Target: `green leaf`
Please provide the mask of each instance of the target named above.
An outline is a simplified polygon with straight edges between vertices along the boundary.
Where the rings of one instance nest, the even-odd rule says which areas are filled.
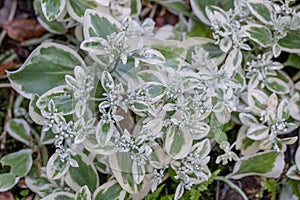
[[[263,47],[268,47],[272,44],[273,38],[272,34],[270,30],[270,29],[265,26],[256,24],[252,24],[254,25],[247,25],[243,27],[243,29],[245,33],[249,38]]]
[[[32,165],[32,160],[31,153],[32,155],[32,150],[28,149],[22,149],[17,152],[8,154],[0,159],[0,163],[5,166],[10,166],[10,173],[14,175],[15,176],[22,177],[26,175],[30,170]]]
[[[40,109],[37,107],[36,103],[39,97],[38,95],[34,95],[33,100],[32,98],[29,104],[29,115],[34,122],[40,125],[44,125],[44,120],[45,120],[43,116],[42,117]]]
[[[10,119],[7,124],[6,129],[10,136],[21,142],[22,142],[28,146],[29,146],[30,142],[30,131],[31,129],[28,123],[23,119]]]
[[[259,90],[253,89],[248,94],[248,100],[249,104],[252,109],[254,113],[256,113],[267,108],[268,102],[268,96],[263,92]]]
[[[300,56],[297,54],[289,54],[288,60],[284,63],[285,66],[289,66],[297,69],[300,69]]]
[[[130,152],[117,152],[110,156],[109,159],[110,166],[114,176],[115,176],[118,181],[118,182],[123,189],[130,193],[137,193],[141,191],[145,185],[145,180],[147,180],[146,176],[143,181],[139,184],[137,184],[134,180],[132,169],[133,163]]]
[[[61,86],[56,87],[52,89],[51,89],[42,95],[41,95],[37,101],[37,107],[41,110],[46,110],[51,99],[53,101],[58,112],[64,115],[67,115],[75,113],[74,106],[73,91],[68,87],[64,85]]]
[[[282,80],[276,77],[268,77],[266,80],[266,87],[272,92],[279,94],[286,94],[290,92],[290,90],[288,84],[286,83]]]
[[[269,24],[270,23],[272,19],[271,20],[271,15],[273,10],[271,4],[267,1],[251,0],[246,2],[252,14],[258,19],[265,24]]]
[[[262,125],[258,124],[255,124],[251,125],[247,132],[247,137],[253,140],[259,140],[263,139],[267,137],[269,133],[269,127]]]
[[[43,198],[43,200],[74,200],[75,196],[74,194],[67,192],[58,192],[51,194]]]
[[[34,7],[35,13],[37,17],[38,22],[48,31],[55,34],[63,34],[67,32],[66,24],[64,23],[59,22],[55,20],[50,22],[50,21],[47,20],[43,13],[41,5],[41,0],[34,0]]]
[[[166,152],[174,159],[180,159],[186,156],[190,151],[192,146],[193,138],[192,134],[186,130],[183,129],[183,128],[176,126],[173,126],[169,127],[167,132],[164,146]]]
[[[19,180],[19,178],[16,178],[15,175],[14,175],[10,173],[6,173],[4,174],[0,174],[0,192],[8,191],[9,190],[15,186]]]
[[[106,39],[106,37],[112,33],[118,33],[120,28],[120,23],[115,19],[111,16],[96,12],[96,11],[88,9],[85,13],[83,26],[85,39],[87,39],[91,37],[100,37]]]
[[[292,30],[288,32],[286,37],[283,38],[278,41],[279,45],[281,46],[282,50],[291,53],[300,53],[300,36],[299,31],[295,30]]]
[[[88,188],[87,186],[82,186],[84,187],[80,188],[80,190],[76,193],[75,200],[91,200],[91,193]]]
[[[149,194],[145,197],[144,196],[144,200],[157,200],[159,198],[160,194],[165,186],[165,184],[163,184],[153,192]]]
[[[96,189],[93,195],[93,200],[122,200],[125,198],[126,192],[120,187],[119,183],[115,180],[111,180],[102,185]]]
[[[77,53],[69,47],[59,44],[47,42],[42,44],[36,49],[32,53],[27,59],[20,69],[14,72],[8,72],[8,77],[13,87],[17,92],[21,94],[27,98],[32,99],[36,93],[37,94],[41,95],[47,91],[57,86],[65,85],[65,74],[73,74],[73,70],[75,66],[79,65],[80,66],[85,65],[83,61]]]
[[[47,168],[46,174],[47,172],[47,176],[50,180],[53,179],[58,179],[64,176],[67,172],[70,166],[69,162],[61,160],[58,153],[54,153],[49,159],[47,164]]]
[[[265,151],[267,152],[258,153],[254,155],[248,156],[246,156],[237,161],[235,165],[232,173],[227,176],[228,178],[239,179],[243,177],[253,175],[257,175],[270,178],[275,178],[279,177],[283,170],[285,162],[284,161],[284,156],[282,152],[272,151]]]
[[[239,116],[239,118],[244,125],[249,126],[257,124],[259,124],[258,120],[251,114],[244,113],[240,113]]]
[[[152,0],[155,2],[166,8],[171,11],[176,13],[178,16],[178,14],[182,14],[190,18],[195,19],[195,18],[194,14],[193,16],[189,9],[187,3],[183,2],[185,1],[177,0]]]
[[[66,5],[66,0],[41,0],[42,6],[42,10],[44,15],[48,21],[52,21],[56,19],[63,11]]]
[[[225,10],[229,10],[229,9],[234,7],[234,1],[232,0],[191,0],[191,6],[193,11],[200,21],[204,22],[204,23],[209,25],[210,23],[205,13],[205,10],[206,6],[212,5],[214,6],[218,6],[223,9]]]
[[[289,102],[289,108],[290,114],[294,119],[299,120],[300,120],[300,98],[299,93],[294,94],[290,99]]]
[[[87,9],[93,9],[97,8],[97,3],[93,0],[69,0],[67,3],[67,9],[70,16],[77,21],[81,23],[83,22],[83,18],[84,14]]]
[[[76,191],[80,189],[83,186],[87,185],[87,186],[91,192],[94,192],[97,187],[99,183],[99,179],[98,174],[96,170],[92,161],[88,157],[83,154],[78,154],[72,157],[72,158],[77,161],[77,162],[79,166],[77,167],[70,167],[66,175],[65,180],[65,181],[72,189]]]

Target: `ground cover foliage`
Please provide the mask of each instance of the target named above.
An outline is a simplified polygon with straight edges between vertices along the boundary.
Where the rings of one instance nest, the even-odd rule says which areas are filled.
[[[32,39],[14,34],[9,23],[3,26],[13,40],[18,40],[21,45],[32,50],[17,70],[6,71],[10,85],[18,94],[7,95],[7,91],[2,91],[10,115],[3,115],[3,131],[1,140],[8,137],[19,145],[4,152],[0,158],[0,192],[16,190],[22,181],[31,198],[48,200],[59,199],[93,200],[110,199],[192,199],[300,199],[299,171],[300,167],[300,152],[298,134],[300,115],[300,85],[299,81],[300,51],[300,14],[298,2],[287,0],[216,0],[212,1],[194,0],[187,1],[173,0],[90,0],[86,1],[64,0],[33,0],[32,4],[39,28],[40,38]],[[251,180],[258,185],[251,192]]]

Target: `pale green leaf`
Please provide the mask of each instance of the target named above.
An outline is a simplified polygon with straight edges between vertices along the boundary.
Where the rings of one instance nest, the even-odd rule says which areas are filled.
[[[68,0],[67,3],[67,9],[70,16],[77,21],[81,23],[83,22],[83,18],[84,14],[87,9],[93,9],[97,8],[98,5],[97,4],[94,0]]]
[[[122,189],[117,181],[113,179],[113,180],[107,182],[96,189],[93,195],[93,200],[122,200],[125,198],[126,192]]]
[[[92,198],[91,193],[88,188],[87,186],[82,186],[84,187],[81,187],[79,191],[76,193],[75,200],[91,200]]]
[[[58,18],[58,17],[63,11],[66,5],[66,0],[41,0],[42,10],[44,15],[48,21],[52,21]]]
[[[10,173],[14,175],[15,176],[22,177],[26,175],[30,170],[32,165],[32,160],[31,153],[32,155],[32,150],[28,149],[24,149],[17,151],[18,152],[8,154],[0,159],[0,163],[4,166],[10,166]]]
[[[258,124],[255,124],[251,125],[247,132],[247,137],[253,140],[259,140],[263,139],[267,137],[269,133],[269,127],[262,125]]]
[[[7,132],[14,138],[19,141],[22,142],[28,146],[29,146],[30,142],[30,131],[31,129],[28,123],[23,119],[10,119],[7,124],[6,127]]]
[[[166,137],[164,147],[167,153],[174,159],[180,159],[186,156],[190,151],[192,147],[193,138],[192,134],[188,131],[180,127],[176,126],[171,126],[170,128],[169,126],[167,133],[166,132]]]
[[[271,21],[271,17],[273,9],[271,5],[268,1],[262,0],[264,1],[256,0],[249,0],[251,1],[247,1],[247,3],[248,7],[253,15],[258,19],[265,24],[269,24]]]
[[[87,39],[91,37],[100,37],[106,39],[106,37],[112,33],[118,33],[120,29],[120,23],[115,19],[111,16],[96,12],[96,11],[89,9],[86,10],[84,17],[84,21],[83,26],[85,39]]]
[[[276,77],[268,77],[266,80],[266,87],[272,92],[279,94],[286,94],[290,92],[290,90],[288,84],[286,83],[282,80]]]
[[[8,72],[8,77],[11,83],[13,88],[19,93],[28,98],[32,99],[35,93],[40,95],[53,88],[57,86],[65,84],[65,75],[69,74],[73,74],[73,70],[75,66],[80,65],[78,66],[85,65],[83,61],[77,53],[69,47],[59,44],[47,42],[48,43],[44,43],[34,50],[21,67],[21,68],[14,72]]]
[[[75,196],[74,194],[67,192],[58,192],[51,194],[43,198],[43,200],[74,200]]]
[[[253,175],[257,175],[270,178],[275,178],[279,177],[283,170],[285,162],[284,161],[284,156],[282,152],[272,151],[265,151],[267,152],[258,153],[254,155],[248,156],[246,156],[237,161],[235,165],[232,173],[227,176],[227,177],[235,179],[239,179],[243,177]]]
[[[70,167],[67,173],[65,178],[65,182],[74,190],[78,190],[83,186],[87,185],[87,186],[91,192],[94,192],[97,187],[99,183],[99,179],[98,174],[94,165],[92,161],[86,155],[82,154],[78,154],[72,157],[78,163],[78,167]]]
[[[279,40],[278,44],[281,46],[282,50],[291,53],[300,53],[300,36],[299,31],[295,30],[292,30],[287,33],[287,36]]]
[[[252,24],[254,25],[247,25],[243,27],[243,29],[245,33],[249,38],[263,47],[268,47],[271,45],[273,41],[273,37],[271,32],[270,29],[265,26],[256,24]]]
[[[43,13],[41,5],[41,0],[34,0],[34,8],[37,18],[38,22],[48,31],[55,34],[64,34],[67,32],[67,28],[65,23],[59,22],[55,20],[50,22],[50,21],[47,20]]]
[[[19,180],[19,178],[16,178],[13,174],[9,173],[4,173],[6,174],[0,174],[0,192],[4,192],[9,190],[15,186]]]

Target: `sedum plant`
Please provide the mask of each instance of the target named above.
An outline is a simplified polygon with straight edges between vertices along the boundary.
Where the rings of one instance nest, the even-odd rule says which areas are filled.
[[[45,199],[144,199],[149,192],[155,192],[169,176],[177,184],[173,199],[179,199],[195,185],[211,182],[212,172],[210,162],[225,165],[234,162],[233,170],[220,180],[237,179],[252,175],[274,178],[281,176],[285,165],[284,156],[287,146],[296,142],[298,138],[287,135],[297,128],[300,120],[299,93],[300,88],[284,70],[285,65],[277,60],[282,54],[298,55],[300,51],[299,37],[300,16],[292,1],[237,0],[223,2],[224,7],[218,7],[220,1],[203,1],[191,0],[191,7],[197,19],[209,25],[212,31],[212,38],[190,37],[178,32],[180,23],[187,34],[192,29],[180,20],[179,25],[171,28],[155,30],[155,22],[150,18],[140,21],[137,17],[141,9],[140,0],[75,1],[71,0],[59,1],[35,0],[35,10],[39,15],[40,22],[51,32],[64,34],[69,27],[75,27],[80,45],[80,51],[75,51],[73,47],[53,42],[45,42],[35,49],[18,71],[8,73],[9,80],[16,91],[30,100],[29,115],[34,122],[42,126],[41,134],[55,147],[55,151],[41,171],[40,176],[26,176],[26,183],[30,189]],[[14,127],[21,126],[27,130],[27,125],[21,119],[16,119],[6,130],[15,135]],[[13,167],[4,156],[0,162],[12,168],[11,179],[28,174],[13,172]],[[296,165],[289,170],[288,176],[292,178],[298,173],[298,150],[296,156]],[[170,5],[171,10],[182,4],[178,1],[158,2],[164,5]],[[109,178],[102,180],[100,174],[107,174]],[[215,144],[220,151],[212,151]],[[0,183],[1,191],[7,190]],[[17,137],[22,141],[22,133]],[[233,142],[228,137],[236,137]],[[29,150],[23,153],[30,155]],[[195,23],[190,19],[190,24]]]

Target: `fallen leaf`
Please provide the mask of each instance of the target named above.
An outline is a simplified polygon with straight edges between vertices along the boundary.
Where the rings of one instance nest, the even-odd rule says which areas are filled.
[[[14,197],[12,193],[8,191],[4,192],[0,192],[0,200],[14,200]]]
[[[6,74],[5,70],[8,70],[13,69],[18,65],[20,64],[13,61],[11,61],[5,64],[0,64],[0,77],[5,75]]]
[[[5,29],[6,30],[9,37],[14,40],[21,42],[28,39],[37,38],[44,34],[47,31],[34,19],[16,19],[14,20],[8,23],[8,21],[3,23],[3,29]]]

